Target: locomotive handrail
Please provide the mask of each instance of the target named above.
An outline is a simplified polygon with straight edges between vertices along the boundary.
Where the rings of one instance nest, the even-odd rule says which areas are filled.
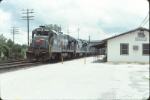
[[[47,39],[48,47],[48,51],[50,54],[50,45]]]
[[[50,55],[50,57],[52,53],[51,50],[51,43],[53,36],[50,38],[49,50]]]

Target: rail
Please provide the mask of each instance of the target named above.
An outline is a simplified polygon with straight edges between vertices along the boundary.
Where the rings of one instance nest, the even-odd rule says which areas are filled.
[[[22,60],[24,59],[20,60],[17,60],[11,61],[0,63],[0,74],[3,73],[12,71],[20,69],[25,69],[31,67],[42,65],[48,64],[59,63],[60,61],[60,59],[57,59],[44,62],[36,62],[30,61],[26,59]],[[84,56],[79,56],[81,57],[71,58],[67,58],[63,59],[63,63],[65,61],[69,61],[69,60],[82,58]]]
[[[33,62],[32,60],[32,62],[26,59],[27,60],[17,60],[9,62],[4,62],[0,64],[0,73],[9,72],[11,70],[19,69],[32,66],[37,66],[37,64],[42,64],[42,62]]]

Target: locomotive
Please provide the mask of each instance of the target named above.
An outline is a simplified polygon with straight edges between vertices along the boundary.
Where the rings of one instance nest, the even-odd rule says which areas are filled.
[[[85,55],[83,54],[89,55],[91,54],[91,50],[90,47],[86,41],[80,39],[76,39],[68,35],[64,34],[61,32],[57,32],[44,27],[45,26],[40,26],[40,27],[33,30],[32,33],[32,38],[30,42],[31,42],[29,47],[28,48],[27,52],[26,50],[27,59],[37,61],[44,61],[48,60],[59,59],[63,57],[64,58],[70,58],[77,57]]]

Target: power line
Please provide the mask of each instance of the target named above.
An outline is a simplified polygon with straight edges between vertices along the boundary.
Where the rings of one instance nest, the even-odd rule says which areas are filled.
[[[143,27],[149,20],[148,18],[147,21],[140,27]]]
[[[145,18],[139,27],[141,27],[141,26],[144,22],[149,14],[149,12],[148,12]]]
[[[35,17],[33,16],[29,16],[30,13],[34,13],[33,10],[34,9],[26,9],[28,10],[23,10],[23,13],[21,14],[28,14],[26,16],[22,16],[22,18],[26,18],[22,20],[27,20],[27,27],[28,33],[27,37],[28,45],[29,47],[29,20],[35,20],[30,18]],[[24,13],[24,11],[25,11],[25,12]]]

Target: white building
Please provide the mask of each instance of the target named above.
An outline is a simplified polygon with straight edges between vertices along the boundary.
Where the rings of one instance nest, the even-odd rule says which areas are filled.
[[[98,45],[94,47],[100,48],[105,47],[106,47],[107,62],[149,62],[149,57],[150,51],[149,46],[150,48],[149,37],[149,30],[144,28],[138,28],[133,30],[117,35],[116,35],[112,37],[102,40],[102,42]]]

